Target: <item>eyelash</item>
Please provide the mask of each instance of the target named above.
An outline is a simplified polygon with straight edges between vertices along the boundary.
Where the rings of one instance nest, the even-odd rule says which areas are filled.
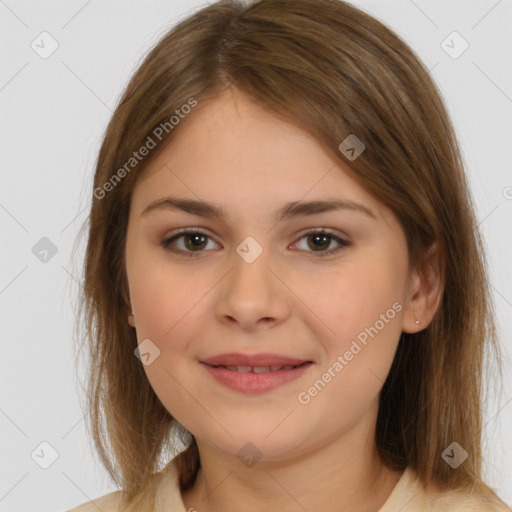
[[[173,236],[162,241],[163,248],[176,253],[180,253],[188,257],[198,257],[205,250],[197,251],[189,251],[170,249],[169,245],[173,242],[188,235],[202,235],[210,239],[212,239],[208,234],[198,229],[184,229],[184,230],[176,232]],[[307,252],[311,252],[319,257],[323,257],[332,255],[351,245],[351,243],[338,237],[327,230],[320,228],[318,229],[309,231],[303,234],[299,239],[299,241],[309,236],[318,235],[324,235],[340,244],[340,247],[326,251],[317,252],[315,251],[305,251]]]

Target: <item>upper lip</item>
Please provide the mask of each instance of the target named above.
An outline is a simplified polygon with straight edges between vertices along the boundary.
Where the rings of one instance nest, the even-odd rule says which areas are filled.
[[[310,362],[310,360],[293,358],[282,355],[269,353],[250,354],[234,353],[225,353],[202,360],[200,361],[211,366],[248,366],[255,367],[278,366],[276,365],[285,366],[291,365],[293,366],[300,365],[306,362]]]

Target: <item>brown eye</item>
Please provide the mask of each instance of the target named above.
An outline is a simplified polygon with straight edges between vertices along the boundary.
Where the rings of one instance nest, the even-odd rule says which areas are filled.
[[[323,234],[308,235],[308,241],[310,241],[309,247],[315,250],[318,249],[327,249],[330,245],[333,238],[327,235]]]
[[[194,233],[196,234],[191,234],[183,235],[184,244],[188,249],[192,250],[199,249],[203,249],[206,245],[205,241],[208,237],[204,235],[199,233]]]
[[[186,231],[183,231],[163,241],[162,245],[164,248],[177,253],[182,253],[188,256],[193,256],[197,253],[205,252],[204,249],[206,248],[211,237],[204,232],[193,230]]]
[[[307,239],[305,251],[315,253],[319,256],[331,255],[340,251],[344,248],[349,246],[350,242],[342,239],[335,235],[323,230],[309,232],[303,235],[300,240]],[[329,250],[325,250],[332,246],[333,242],[339,246]]]

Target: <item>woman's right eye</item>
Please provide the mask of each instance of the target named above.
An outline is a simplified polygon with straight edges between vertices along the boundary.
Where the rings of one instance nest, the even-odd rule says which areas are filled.
[[[206,240],[210,239],[214,244],[218,246],[211,238],[211,237],[202,231],[194,230],[184,230],[162,241],[162,246],[165,248],[173,252],[183,254],[187,256],[194,256],[204,251],[205,245],[207,246]],[[171,248],[171,244],[175,244],[179,248]]]

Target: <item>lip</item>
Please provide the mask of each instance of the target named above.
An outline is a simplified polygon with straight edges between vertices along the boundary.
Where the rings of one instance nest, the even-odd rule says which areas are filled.
[[[257,354],[251,355],[230,353],[216,356],[199,362],[215,380],[226,387],[239,392],[249,394],[257,394],[267,392],[297,379],[305,373],[314,363],[311,361],[292,358],[275,354]],[[250,372],[244,373],[217,366],[219,365],[232,366],[280,366],[301,365],[296,368],[256,373]]]
[[[310,360],[293,358],[278,354],[266,353],[253,354],[231,353],[226,353],[202,360],[201,362],[211,366],[217,366],[221,365],[228,366],[267,366],[278,365],[282,366],[291,365],[295,366],[307,362],[311,362]]]

